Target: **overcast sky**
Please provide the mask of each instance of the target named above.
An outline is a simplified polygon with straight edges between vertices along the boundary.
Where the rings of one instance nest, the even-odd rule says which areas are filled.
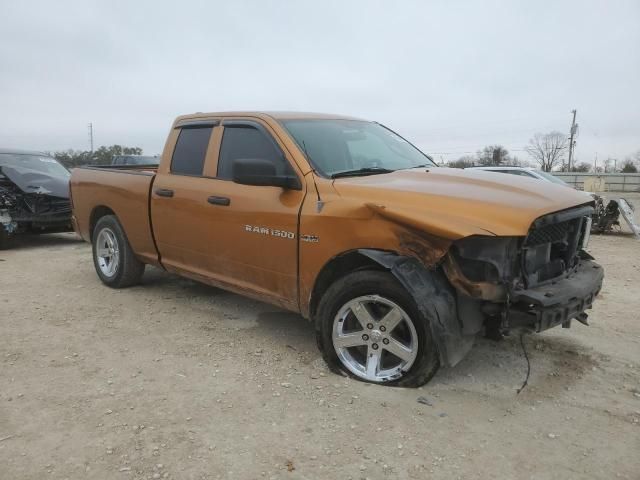
[[[557,130],[568,133],[573,108],[578,109],[577,160],[593,162],[593,156],[622,158],[640,149],[640,0],[463,2],[391,1],[161,1],[0,1],[0,146],[51,150],[88,149],[87,123],[93,122],[96,145],[122,144],[142,147],[149,154],[161,152],[167,131],[175,115],[199,111],[240,110],[300,110],[349,114],[383,122],[439,159],[451,160],[489,144],[501,144],[524,159],[523,148],[533,133]]]

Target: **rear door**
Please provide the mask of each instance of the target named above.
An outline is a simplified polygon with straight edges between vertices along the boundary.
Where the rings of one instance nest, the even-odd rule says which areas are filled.
[[[215,166],[218,149],[220,122],[215,119],[211,120],[180,124],[171,132],[167,145],[174,145],[169,161],[163,161],[158,171],[151,191],[151,215],[154,233],[162,263],[166,268],[180,273],[189,272],[205,278],[209,277],[211,245],[208,238],[214,212],[207,200],[211,193],[211,179],[207,177],[206,166],[208,161]]]

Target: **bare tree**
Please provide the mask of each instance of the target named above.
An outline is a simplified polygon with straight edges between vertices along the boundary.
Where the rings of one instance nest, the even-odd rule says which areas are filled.
[[[625,172],[623,169],[623,173],[635,173],[640,169],[640,149],[634,153],[634,154],[627,156],[623,164],[623,168],[627,167]],[[633,168],[635,168],[636,172],[632,172]]]
[[[626,159],[623,164],[621,171],[621,173],[638,173],[638,169],[635,163],[630,159]]]
[[[476,163],[475,157],[471,156],[462,156],[457,160],[448,162],[447,166],[453,168],[466,168],[474,166]]]
[[[514,155],[514,156],[510,158],[509,164],[513,166],[525,167],[529,167],[531,163],[526,160],[523,160]]]
[[[477,152],[476,156],[480,165],[489,166],[497,166],[507,164],[510,160],[509,153],[507,149],[500,145],[490,145]]]
[[[588,172],[592,169],[590,164],[585,162],[581,162],[581,163],[572,165],[571,170],[573,172]]]
[[[542,170],[549,172],[556,166],[561,165],[565,154],[568,148],[568,141],[566,135],[557,131],[553,131],[545,134],[540,133],[536,133],[525,148],[527,152],[540,166]]]

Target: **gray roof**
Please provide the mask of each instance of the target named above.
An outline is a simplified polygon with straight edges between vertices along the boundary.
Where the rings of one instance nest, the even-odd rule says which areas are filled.
[[[1,148],[0,146],[0,154],[10,154],[25,155],[29,155],[50,156],[44,152],[31,150],[14,149],[6,148]]]

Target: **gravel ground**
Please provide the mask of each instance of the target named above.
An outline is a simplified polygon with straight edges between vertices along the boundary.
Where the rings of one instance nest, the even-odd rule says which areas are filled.
[[[480,338],[471,354],[453,369],[442,369],[426,388],[405,389],[371,386],[328,373],[317,351],[311,326],[297,315],[149,268],[141,286],[116,292],[101,285],[92,267],[90,247],[68,234],[28,238],[19,248],[0,253],[0,479],[214,479],[218,478],[355,479],[593,479],[640,479],[640,242],[625,232],[592,238],[591,252],[606,269],[605,287],[590,316],[591,327],[575,324],[569,331],[559,328],[523,339],[531,359],[532,372],[528,387],[517,396],[527,368],[518,337],[495,343]]]

